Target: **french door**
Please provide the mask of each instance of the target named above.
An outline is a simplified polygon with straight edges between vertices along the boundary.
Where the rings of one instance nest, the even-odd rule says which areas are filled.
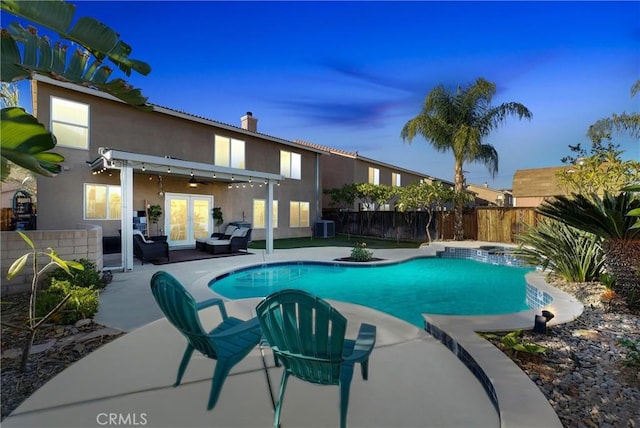
[[[165,229],[168,233],[167,240],[170,246],[191,246],[195,245],[195,240],[199,238],[206,238],[210,236],[213,227],[211,213],[213,205],[213,197],[206,195],[178,194],[165,193],[165,198]]]

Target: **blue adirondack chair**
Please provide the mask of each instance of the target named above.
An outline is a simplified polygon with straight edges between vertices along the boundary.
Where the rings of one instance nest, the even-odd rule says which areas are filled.
[[[156,301],[169,321],[184,335],[187,341],[187,347],[182,358],[174,387],[179,385],[194,350],[197,350],[207,357],[217,360],[215,367],[207,409],[210,410],[215,406],[226,378],[233,366],[239,362],[257,345],[261,338],[261,330],[257,317],[247,321],[228,316],[224,303],[221,299],[214,298],[197,304],[193,297],[183,286],[180,282],[167,272],[159,271],[154,274],[151,280],[151,290]],[[198,311],[212,306],[218,305],[222,316],[222,322],[211,331],[207,333],[202,327],[199,316]]]
[[[279,427],[282,402],[288,378],[291,375],[308,382],[324,385],[340,385],[340,427],[345,428],[346,424],[350,387],[355,363],[361,363],[361,373],[364,380],[368,380],[368,360],[376,341],[376,326],[362,323],[356,340],[345,339],[347,319],[327,302],[302,290],[293,290],[289,289],[273,293],[258,304],[256,311],[263,332],[277,359],[284,367],[278,398],[275,410],[274,427]]]

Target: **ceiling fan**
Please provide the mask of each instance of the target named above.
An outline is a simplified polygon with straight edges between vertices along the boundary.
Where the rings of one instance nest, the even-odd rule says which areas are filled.
[[[209,182],[197,180],[192,174],[188,182],[188,186],[191,188],[197,188],[199,184],[200,185],[205,185],[212,184]]]

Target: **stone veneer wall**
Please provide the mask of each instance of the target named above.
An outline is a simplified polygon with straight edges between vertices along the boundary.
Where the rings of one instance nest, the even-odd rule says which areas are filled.
[[[102,228],[98,226],[84,224],[73,230],[45,230],[23,231],[32,241],[38,250],[46,252],[48,247],[53,248],[59,257],[65,260],[87,259],[95,263],[98,270],[103,271]],[[33,275],[32,260],[31,256],[20,274],[10,280],[6,279],[9,268],[15,260],[31,250],[27,244],[16,231],[3,231],[0,236],[1,240],[0,253],[0,287],[1,295],[13,294],[30,290]],[[40,269],[51,260],[45,256],[39,256]]]

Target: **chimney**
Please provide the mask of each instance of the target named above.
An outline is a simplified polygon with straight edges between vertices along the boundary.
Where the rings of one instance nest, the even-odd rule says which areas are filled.
[[[248,130],[252,132],[257,132],[257,125],[258,119],[253,117],[252,112],[247,112],[246,115],[241,118],[241,125],[242,129]]]

